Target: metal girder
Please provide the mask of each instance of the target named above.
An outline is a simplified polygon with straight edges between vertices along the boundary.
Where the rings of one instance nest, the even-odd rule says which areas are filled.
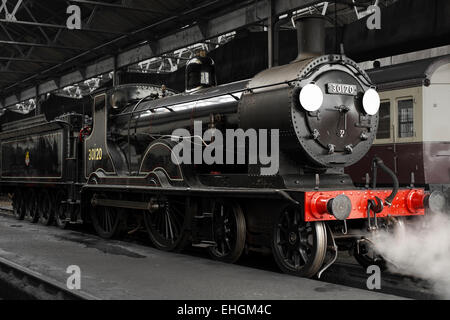
[[[141,12],[157,14],[174,14],[174,12],[170,12],[165,10],[154,10],[146,8],[142,8],[134,7],[122,4],[110,3],[96,1],[78,0],[69,0],[69,2],[88,5],[95,6],[107,7],[117,9],[133,11],[137,11]]]
[[[67,29],[67,25],[61,25],[45,23],[28,21],[9,20],[5,19],[0,19],[0,23],[5,23],[22,25],[36,27],[40,28],[44,27],[46,28],[63,29]],[[121,32],[117,32],[108,30],[104,30],[87,28],[82,28],[80,29],[74,29],[70,31],[74,31],[86,32],[99,33],[108,34],[119,35],[125,35],[128,33]]]
[[[207,26],[204,31],[197,25],[181,30],[174,34],[151,43],[147,43],[143,45],[119,54],[117,58],[117,67],[120,68],[164,54],[211,38],[225,34],[256,23],[260,21],[268,18],[269,9],[267,1],[259,1],[254,4],[234,11],[210,20],[206,22]],[[278,0],[274,2],[274,15],[280,15],[289,11],[293,11],[303,7],[322,2],[323,1],[303,0]]]
[[[0,26],[3,30],[7,36],[10,41],[14,41],[14,39],[11,35],[7,28],[2,24],[0,24]],[[19,52],[23,57],[24,55],[24,54],[23,50],[20,48],[21,47],[16,45],[15,47]]]
[[[38,22],[35,18],[33,14],[29,8],[28,9],[27,3],[24,3],[23,6],[26,11],[32,20],[37,23]],[[40,30],[42,34],[45,38],[47,42],[47,43],[51,42],[51,41],[44,29],[41,27],[39,27],[39,31]]]
[[[115,58],[107,58],[85,68],[83,72],[78,71],[67,74],[57,79],[45,82],[38,85],[36,95],[38,96],[82,81],[112,71],[116,68],[121,68],[189,46],[248,26],[268,19],[269,10],[267,1],[257,1],[241,8],[203,22],[203,29],[198,25],[194,25],[181,30],[171,35],[162,38],[156,41],[148,42],[129,50],[120,53]],[[273,15],[280,15],[322,2],[317,0],[274,0]],[[11,103],[14,99],[15,95],[11,95],[12,99],[6,98],[3,106],[0,100],[0,107],[7,107],[21,101]],[[31,77],[20,82],[30,81],[33,77]]]
[[[84,48],[59,45],[52,44],[36,43],[25,42],[13,41],[0,40],[0,44],[6,45],[19,46],[37,47],[48,48],[61,49],[65,50],[80,51],[87,50]]]
[[[104,50],[120,41],[132,36],[148,31],[155,27],[168,22],[173,22],[179,18],[176,16],[171,16],[171,17],[164,19],[134,31],[132,33],[113,39],[94,48],[87,49],[78,55],[73,57],[66,60],[63,64],[73,62],[85,56],[90,53],[101,50]],[[212,5],[220,3],[224,0],[215,0],[208,3],[195,8],[189,10],[181,14],[184,15],[189,15],[197,11],[205,8]],[[37,76],[32,76],[15,83],[3,89],[8,90],[18,85],[19,84],[27,82],[36,77]],[[62,66],[62,63],[52,67],[41,72],[42,74],[46,74],[53,70],[58,68]]]
[[[40,59],[24,58],[8,57],[4,57],[0,56],[0,60],[7,61],[13,61],[26,62],[35,63],[54,64],[59,63],[62,61],[50,60]]]
[[[32,74],[34,73],[24,71],[14,70],[1,70],[0,68],[0,73],[13,74],[20,74],[27,75]]]

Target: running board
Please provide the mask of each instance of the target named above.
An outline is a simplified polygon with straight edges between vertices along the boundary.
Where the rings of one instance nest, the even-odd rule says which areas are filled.
[[[152,201],[148,202],[129,201],[125,200],[102,199],[99,199],[94,197],[91,201],[91,205],[95,206],[112,207],[119,208],[139,210],[149,211],[152,212],[160,208],[160,205]]]

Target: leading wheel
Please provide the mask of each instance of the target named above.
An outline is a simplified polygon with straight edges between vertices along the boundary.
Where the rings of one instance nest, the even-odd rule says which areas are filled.
[[[272,248],[274,257],[276,262],[282,271],[286,273],[304,277],[312,277],[317,274],[324,262],[327,246],[327,238],[325,225],[321,222],[306,222],[302,221],[302,215],[298,208],[293,206],[285,209],[278,216],[275,221],[272,240]]]
[[[236,202],[218,201],[213,202],[213,222],[214,238],[216,245],[208,249],[212,257],[217,260],[229,263],[233,263],[237,261],[244,250],[246,238],[246,224],[243,212],[240,206]]]
[[[144,217],[145,225],[151,241],[158,249],[166,251],[178,251],[183,249],[187,244],[189,235],[187,234],[186,229],[185,222],[191,208],[186,199],[179,197],[171,197],[169,198],[162,198],[157,201],[158,209],[151,212],[144,212]]]

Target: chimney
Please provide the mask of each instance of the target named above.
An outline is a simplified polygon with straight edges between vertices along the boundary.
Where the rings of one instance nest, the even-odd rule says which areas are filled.
[[[297,61],[313,57],[320,56],[325,54],[325,22],[324,17],[320,16],[306,16],[295,19],[295,26],[297,31],[298,51],[298,55],[295,61]]]

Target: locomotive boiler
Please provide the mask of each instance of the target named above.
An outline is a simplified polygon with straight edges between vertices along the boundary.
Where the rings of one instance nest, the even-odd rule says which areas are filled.
[[[14,161],[2,162],[1,190],[14,193],[14,208],[18,218],[31,217],[31,221],[50,224],[53,219],[63,228],[72,223],[88,222],[93,224],[99,235],[107,238],[116,237],[125,230],[135,232],[144,226],[156,248],[169,251],[181,250],[189,244],[207,248],[214,259],[234,263],[246,250],[271,251],[278,265],[284,272],[307,277],[319,275],[335,261],[339,249],[352,249],[359,262],[366,265],[374,262],[365,247],[365,234],[380,227],[395,224],[400,217],[424,215],[424,205],[434,203],[435,195],[426,195],[423,189],[399,189],[395,175],[379,160],[375,160],[377,166],[392,176],[393,189],[357,189],[349,176],[344,173],[344,168],[357,162],[366,154],[374,141],[378,126],[379,96],[369,77],[352,60],[341,54],[324,55],[324,26],[322,18],[308,17],[296,21],[299,32],[299,56],[292,63],[263,71],[251,79],[218,86],[216,82],[214,61],[203,54],[188,62],[186,69],[186,92],[177,95],[163,86],[139,85],[125,85],[94,93],[92,125],[65,124],[78,115],[68,115],[62,119],[30,126],[25,130],[7,130],[0,135],[3,160],[10,154],[15,154]],[[173,161],[196,149],[205,150],[212,142],[217,144],[216,153],[233,144],[233,158],[243,154],[244,162],[230,165],[221,160],[213,163]],[[27,164],[21,158],[44,151],[51,130],[66,130],[61,137],[59,152],[52,153],[55,165],[69,163],[63,170],[66,174],[54,174],[41,162],[28,157]],[[262,161],[250,162],[255,144],[261,149],[261,129],[277,133],[278,140],[265,151],[277,155],[277,171],[264,175],[267,164]],[[219,147],[219,133],[229,130],[245,135],[240,144],[229,141],[240,138],[236,135],[226,135]],[[34,167],[18,177],[11,170],[20,170],[21,166]],[[45,216],[36,199],[44,199],[47,204]],[[181,143],[191,145],[192,149],[174,152]],[[260,133],[256,140],[251,139],[251,132]],[[175,133],[181,130],[189,134],[182,136]],[[209,130],[209,139],[204,138]]]

